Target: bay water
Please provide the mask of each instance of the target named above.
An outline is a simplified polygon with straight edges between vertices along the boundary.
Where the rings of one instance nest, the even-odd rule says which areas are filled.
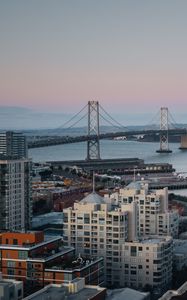
[[[160,154],[155,152],[159,147],[159,143],[141,142],[134,141],[114,140],[101,140],[100,145],[102,158],[137,158],[144,159],[145,163],[171,163],[178,173],[186,173],[187,177],[187,150],[179,150],[179,143],[170,143],[170,149],[174,152],[166,154]],[[81,160],[86,158],[87,148],[86,150],[87,145],[84,141],[83,143],[67,144],[63,145],[59,145],[41,148],[29,149],[29,157],[32,158],[34,162],[41,162],[67,160]],[[180,193],[187,196],[187,190],[177,190],[178,195]]]

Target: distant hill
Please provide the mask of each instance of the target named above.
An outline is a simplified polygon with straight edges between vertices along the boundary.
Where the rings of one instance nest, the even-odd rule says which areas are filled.
[[[0,106],[0,114],[9,114],[24,113],[31,113],[32,111],[31,109],[23,107],[13,106]]]
[[[9,129],[18,130],[39,129],[56,128],[68,120],[71,116],[70,114],[58,113],[39,112],[28,108],[23,107],[5,106],[0,106],[0,130],[11,130]]]
[[[46,112],[38,111],[24,107],[12,106],[0,106],[0,130],[19,130],[24,131],[28,134],[49,135],[79,135],[87,133],[87,122],[86,118],[75,126],[79,126],[75,128],[65,129],[60,129],[59,127],[69,120],[74,114],[70,114],[61,112]],[[128,124],[128,128],[131,130],[142,129],[148,128],[142,124],[148,123],[149,115],[148,113],[127,113],[114,114],[112,117],[122,124]],[[104,124],[108,124],[101,119],[100,125],[101,123],[100,130],[102,133],[112,131],[112,132],[122,130],[116,127],[103,125]],[[187,118],[183,115],[177,119],[182,120],[178,127],[187,127],[187,125],[182,123]],[[150,126],[150,130],[157,127],[154,124]],[[72,124],[73,123],[69,123],[68,126]]]

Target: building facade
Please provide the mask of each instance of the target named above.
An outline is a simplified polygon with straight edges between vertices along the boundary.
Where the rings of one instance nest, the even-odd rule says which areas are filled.
[[[173,242],[171,237],[149,236],[148,238],[144,238],[136,242],[125,243],[123,246],[121,258],[122,260],[122,268],[121,275],[119,278],[121,284],[140,289],[147,285],[160,290],[161,291],[171,287],[172,273]]]
[[[148,184],[141,182],[134,182],[130,184],[124,189],[121,189],[117,192],[110,195],[110,199],[117,205],[127,205],[132,202],[136,202],[138,206],[138,236],[157,235],[170,235],[175,238],[178,237],[179,219],[179,215],[177,210],[168,210],[168,189],[166,188],[159,190],[153,191],[149,190]]]
[[[89,257],[98,257],[102,256],[106,257],[106,264],[109,259],[113,253],[119,253],[120,248],[123,243],[128,240],[128,213],[120,208],[115,210],[112,209],[111,205],[104,202],[104,199],[95,193],[92,193],[78,203],[75,203],[73,208],[64,209],[63,217],[64,223],[64,229],[63,233],[64,241],[65,245],[75,247],[76,253],[80,253]]]
[[[31,225],[32,215],[32,184],[31,169],[32,165],[30,160],[26,159],[14,159],[4,156],[0,157],[0,230],[7,230],[14,231],[25,230],[29,229]]]
[[[27,150],[27,146],[26,137],[21,133],[19,132],[7,131],[5,132],[0,132],[0,154],[2,154],[6,156],[21,158],[27,158],[28,154]]]
[[[62,241],[62,237],[44,238],[43,232],[28,232],[24,233],[8,232],[0,234],[0,255],[1,259],[0,266],[0,270],[2,273],[4,279],[14,279],[23,281],[27,287],[44,286],[52,283],[59,284],[71,281],[78,277],[85,277],[85,284],[93,284],[98,285],[103,283],[104,279],[104,269],[103,258],[88,260],[81,256],[75,256],[75,252],[73,247],[64,247]]]
[[[107,286],[120,287],[130,286],[128,287],[142,288],[149,284],[153,288],[157,287],[164,290],[166,286],[170,286],[172,273],[172,237],[158,237],[152,238],[149,236],[140,238],[139,233],[139,211],[138,202],[133,200],[117,205],[110,199],[101,197],[93,192],[78,203],[75,203],[73,208],[64,209],[64,242],[67,246],[71,246],[75,247],[76,253],[80,253],[89,257],[94,257],[103,256],[105,267],[105,282]]]

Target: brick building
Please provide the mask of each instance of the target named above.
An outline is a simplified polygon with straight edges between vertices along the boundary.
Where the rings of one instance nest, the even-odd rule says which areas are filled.
[[[103,276],[104,270],[102,258],[91,260],[93,261],[87,260],[82,257],[75,257],[74,248],[72,247],[63,247],[61,237],[45,238],[43,232],[39,232],[15,233],[8,232],[0,234],[0,270],[3,274],[3,278],[9,278],[23,281],[25,283],[30,286],[44,286],[47,284],[60,284],[74,279],[78,277],[85,277],[85,284],[101,284],[103,281]]]

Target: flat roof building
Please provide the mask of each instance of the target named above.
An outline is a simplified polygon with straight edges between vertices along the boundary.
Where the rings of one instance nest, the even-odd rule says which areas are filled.
[[[49,299],[62,300],[105,300],[106,292],[106,288],[104,288],[97,286],[89,285],[85,285],[84,278],[78,278],[74,280],[73,281],[66,284],[60,285],[51,284],[42,289],[35,293],[23,299],[24,300],[47,300]]]
[[[3,278],[12,278],[23,281],[26,284],[32,286],[44,286],[51,283],[55,283],[59,284],[71,281],[78,277],[84,277],[86,284],[95,284],[97,285],[103,283],[104,279],[104,267],[103,258],[88,259],[84,257],[75,255],[74,247],[64,247],[63,244],[62,237],[44,237],[44,232],[6,232],[0,234],[0,254],[1,260],[0,271],[2,272]]]
[[[0,272],[0,299],[3,300],[19,300],[23,299],[23,283],[19,281],[17,281],[13,279],[4,279],[3,280],[2,275]]]

